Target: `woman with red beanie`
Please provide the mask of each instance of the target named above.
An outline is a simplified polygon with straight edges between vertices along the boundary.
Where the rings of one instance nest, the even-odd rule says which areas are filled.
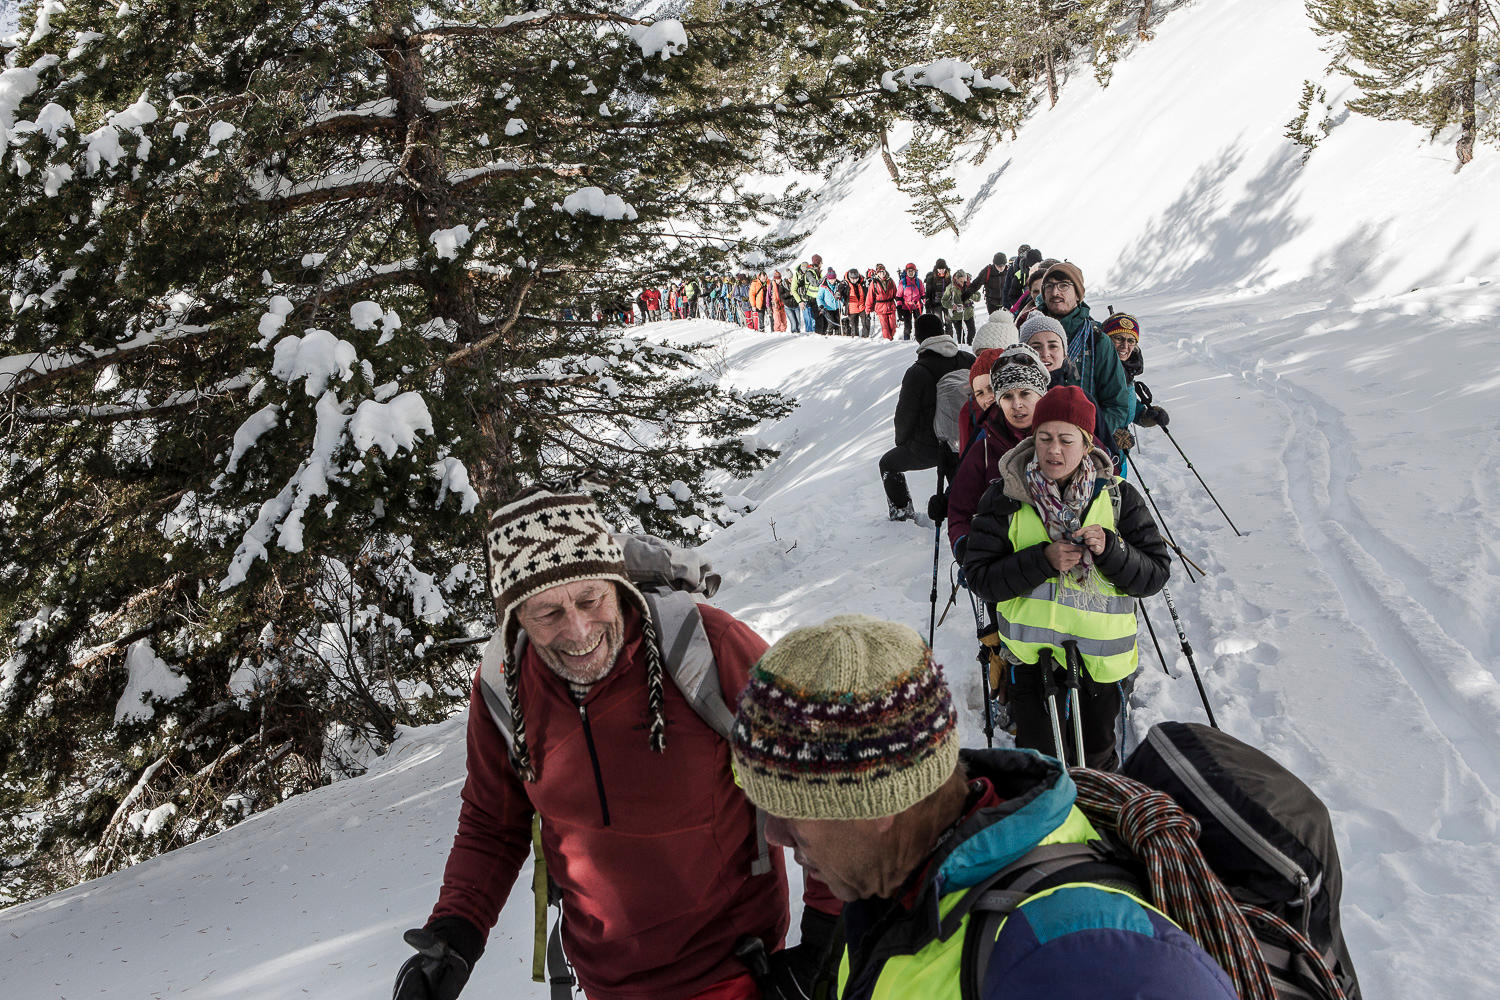
[[[1081,660],[1079,700],[1085,761],[1090,768],[1113,769],[1118,763],[1114,732],[1122,701],[1121,682],[1139,666],[1134,599],[1160,592],[1170,573],[1170,553],[1137,490],[1116,476],[1108,454],[1094,444],[1095,407],[1077,386],[1060,386],[1049,390],[1032,411],[1033,437],[1016,446],[1001,459],[999,480],[985,492],[968,532],[963,562],[969,588],[995,605],[1004,657],[1011,664],[1009,701],[1018,745],[1065,757],[1064,749],[1055,745],[1044,685],[1045,671],[1064,681],[1070,648]],[[1056,700],[1063,731],[1071,731],[1065,688]]]

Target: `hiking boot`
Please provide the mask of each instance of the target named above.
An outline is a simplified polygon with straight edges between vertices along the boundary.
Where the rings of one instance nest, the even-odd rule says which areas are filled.
[[[906,521],[915,520],[916,514],[910,501],[903,507],[898,507],[893,503],[888,500],[888,516],[890,521]]]

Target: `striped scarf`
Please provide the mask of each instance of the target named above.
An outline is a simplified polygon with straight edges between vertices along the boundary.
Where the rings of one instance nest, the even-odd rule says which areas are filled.
[[[1040,471],[1039,461],[1034,454],[1026,466],[1025,477],[1028,493],[1050,539],[1057,542],[1077,533],[1095,496],[1096,467],[1091,454],[1085,453],[1075,474],[1060,491],[1057,483],[1047,479]],[[1083,554],[1078,564],[1065,574],[1083,591],[1078,598],[1082,610],[1103,610],[1108,601],[1101,588],[1102,578],[1094,568],[1094,552],[1083,545]]]

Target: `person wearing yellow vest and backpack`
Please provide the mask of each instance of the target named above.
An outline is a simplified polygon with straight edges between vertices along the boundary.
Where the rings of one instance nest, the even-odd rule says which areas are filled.
[[[746,796],[767,814],[766,840],[786,847],[843,902],[845,941],[836,996],[846,1000],[1233,1000],[1235,990],[1211,956],[1146,900],[1136,878],[1101,852],[1096,831],[1076,804],[1075,782],[1056,760],[1026,749],[959,750],[953,699],[929,648],[911,627],[848,614],[791,631],[772,646],[752,670],[731,732],[732,764]]]
[[[972,591],[996,607],[1004,658],[1011,663],[1010,705],[1017,726],[1016,745],[1062,755],[1050,705],[1070,716],[1059,728],[1081,733],[1086,766],[1109,770],[1118,765],[1114,726],[1123,701],[1120,683],[1138,668],[1136,599],[1158,593],[1169,579],[1170,552],[1138,491],[1115,475],[1110,457],[1093,443],[1096,409],[1080,387],[1060,385],[1048,391],[1032,410],[1033,437],[1020,443],[1000,460],[1000,478],[984,494],[971,524],[964,556],[964,575]],[[1073,701],[1054,695],[1054,681],[1077,692]]]

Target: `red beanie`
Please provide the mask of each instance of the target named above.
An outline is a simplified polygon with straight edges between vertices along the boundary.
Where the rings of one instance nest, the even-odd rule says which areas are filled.
[[[1076,386],[1058,386],[1049,390],[1035,406],[1032,415],[1032,427],[1037,428],[1049,421],[1063,421],[1077,426],[1091,435],[1096,425],[1096,409],[1082,389]]]
[[[980,350],[976,362],[970,367],[969,380],[971,387],[975,379],[982,374],[989,374],[994,361],[1003,351],[998,348]]]

